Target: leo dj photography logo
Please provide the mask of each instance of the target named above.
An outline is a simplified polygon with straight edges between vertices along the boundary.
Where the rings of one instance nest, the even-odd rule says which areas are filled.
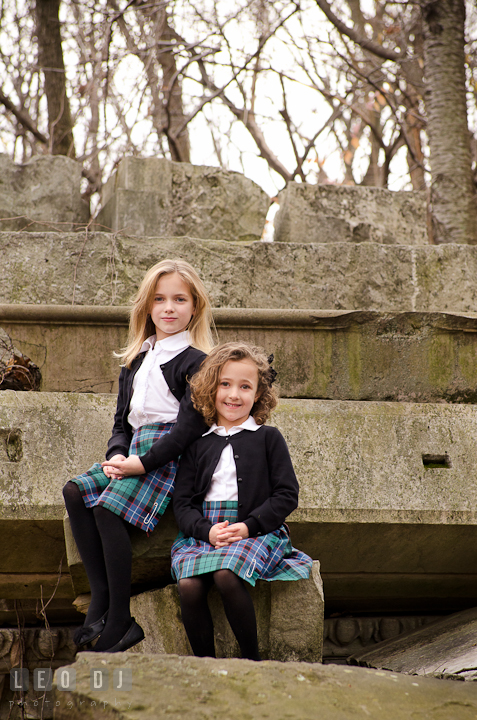
[[[127,691],[132,689],[132,668],[115,668],[111,671],[104,668],[90,668],[89,689],[93,691],[102,691],[110,689],[121,691]],[[10,670],[10,689],[15,692],[25,692],[29,691],[30,677],[29,670],[24,667]],[[45,668],[38,668],[33,670],[33,690],[38,691],[50,691],[53,687],[53,670]],[[61,669],[57,672],[56,689],[60,691],[74,691],[76,687],[76,669],[67,667]]]

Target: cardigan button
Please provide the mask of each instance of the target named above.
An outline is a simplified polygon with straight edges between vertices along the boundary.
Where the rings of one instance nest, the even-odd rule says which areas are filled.
[[[242,478],[237,478],[237,482],[242,482]]]
[[[238,507],[243,507],[243,504],[241,503],[239,503]]]
[[[238,459],[239,457],[238,453],[237,455],[236,453],[234,456],[235,459]]]

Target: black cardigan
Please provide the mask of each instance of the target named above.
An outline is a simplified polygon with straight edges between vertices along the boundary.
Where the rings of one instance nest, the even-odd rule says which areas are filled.
[[[202,351],[189,346],[171,360],[161,366],[165,380],[171,392],[180,403],[178,418],[171,432],[156,441],[152,446],[140,459],[146,472],[163,466],[179,457],[186,447],[207,431],[207,426],[201,415],[193,408],[188,380],[199,368],[206,355]],[[112,433],[106,454],[106,460],[118,454],[128,457],[133,430],[127,419],[130,411],[130,403],[133,392],[133,380],[147,353],[143,352],[134,359],[130,368],[123,367],[120,373],[117,406]]]
[[[274,427],[262,426],[254,432],[245,429],[235,435],[224,437],[211,433],[193,443],[182,456],[176,478],[173,499],[174,512],[180,530],[187,536],[208,542],[211,523],[203,516],[202,505],[223,449],[229,442],[232,446],[237,473],[238,497],[238,522],[244,522],[248,526],[250,538],[278,529],[288,516],[298,505],[298,484],[286,443],[280,432]]]

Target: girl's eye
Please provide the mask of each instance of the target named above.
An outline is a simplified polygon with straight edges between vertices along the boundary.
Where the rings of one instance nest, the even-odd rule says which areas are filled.
[[[180,302],[185,302],[186,300],[186,298],[182,297],[177,298],[177,301]]]

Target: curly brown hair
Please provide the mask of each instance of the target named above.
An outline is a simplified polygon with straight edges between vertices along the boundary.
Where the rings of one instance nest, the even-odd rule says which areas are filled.
[[[210,427],[217,419],[217,413],[215,402],[220,376],[223,368],[228,361],[250,360],[257,366],[258,374],[258,390],[259,396],[252,408],[251,414],[258,424],[264,424],[278,401],[278,395],[272,384],[274,377],[265,353],[262,348],[242,342],[229,342],[214,348],[203,362],[199,370],[192,378],[190,382],[193,405],[203,416],[206,422]]]

